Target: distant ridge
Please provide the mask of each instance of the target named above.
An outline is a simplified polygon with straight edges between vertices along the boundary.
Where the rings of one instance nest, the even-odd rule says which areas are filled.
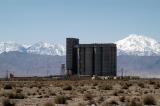
[[[48,75],[53,75],[60,74],[61,72],[61,64],[65,64],[65,57],[66,49],[64,45],[57,44],[44,42],[38,42],[32,45],[22,45],[15,42],[0,42],[0,77],[4,77],[6,74],[6,70],[13,72],[17,76],[25,75],[28,76],[46,76],[48,72],[50,74]],[[132,75],[144,77],[156,77],[160,78],[160,71],[159,73],[160,65],[160,43],[154,39],[153,38],[145,37],[146,36],[132,34],[125,38],[116,42],[118,51],[117,64],[117,69],[118,75],[121,75],[121,69],[124,69],[124,74],[127,75]]]
[[[123,39],[116,42],[118,51],[117,55],[123,55],[140,56],[160,56],[160,42],[159,42],[152,38],[141,35],[132,34],[127,37]],[[64,56],[66,53],[66,49],[64,45],[51,43],[45,42],[38,42],[32,45],[23,45],[13,42],[0,42],[0,53],[6,52],[15,51],[26,53],[36,54],[45,55],[49,55],[53,56],[57,55],[60,56]]]
[[[64,64],[65,62],[65,56],[57,56],[43,55],[33,54],[25,53],[14,51],[10,52],[5,52],[0,54],[0,78],[6,76],[6,72],[9,71],[9,73],[13,73],[16,76],[40,76],[55,75],[59,75],[61,71],[61,64]]]
[[[0,54],[6,52],[16,51],[24,53],[38,54],[43,55],[50,55],[54,56],[56,55],[61,56],[65,55],[65,49],[63,45],[51,43],[43,42],[39,42],[35,44],[31,45],[21,45],[17,43],[13,42],[0,42]]]
[[[27,48],[27,53],[39,54],[42,55],[57,55],[61,56],[65,55],[65,47],[63,45],[50,43],[43,42],[39,42]]]
[[[118,55],[127,55],[142,56],[160,56],[160,42],[156,41],[155,39],[151,38],[141,35],[132,34],[127,37],[123,39],[116,42],[118,50]]]

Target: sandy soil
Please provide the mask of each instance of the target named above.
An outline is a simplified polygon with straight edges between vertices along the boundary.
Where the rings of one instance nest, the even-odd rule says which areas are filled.
[[[40,81],[0,81],[0,106],[3,106],[3,101],[7,100],[12,103],[15,103],[15,106],[113,106],[135,106],[133,105],[141,106],[145,105],[147,100],[148,101],[155,105],[160,106],[160,80],[147,79],[143,80],[142,79],[138,80],[77,80],[73,81],[65,80]],[[56,102],[56,100],[59,96],[63,97],[63,98],[66,103],[62,104],[61,105],[62,98],[61,98],[57,100],[59,102]],[[53,105],[48,105],[45,103],[49,103]],[[148,97],[149,99],[146,98]]]

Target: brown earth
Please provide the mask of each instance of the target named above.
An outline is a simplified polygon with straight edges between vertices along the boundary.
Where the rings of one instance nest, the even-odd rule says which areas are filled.
[[[3,106],[3,102],[8,99],[8,102],[15,103],[15,106],[142,106],[148,103],[150,103],[153,105],[160,106],[160,80],[156,79],[140,79],[136,80],[77,80],[73,81],[69,80],[63,80],[41,81],[0,81],[0,106]]]

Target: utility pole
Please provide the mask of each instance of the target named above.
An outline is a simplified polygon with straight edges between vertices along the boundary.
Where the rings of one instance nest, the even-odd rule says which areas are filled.
[[[49,76],[49,72],[47,68],[47,78]]]
[[[6,79],[8,80],[9,77],[8,76],[9,71],[7,69],[6,72]]]
[[[64,75],[65,73],[65,64],[61,64],[61,73],[59,74]]]
[[[78,63],[77,70],[78,76],[80,76],[80,69],[79,71],[80,65],[80,58],[79,54],[80,56],[79,51],[79,47],[77,47],[77,65]]]
[[[4,43],[4,52],[6,52],[6,43]]]
[[[124,70],[125,69],[121,68],[121,76],[123,79],[124,75]]]

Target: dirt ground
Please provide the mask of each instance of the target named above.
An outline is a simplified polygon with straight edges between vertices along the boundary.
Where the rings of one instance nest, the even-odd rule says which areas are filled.
[[[0,81],[0,106],[7,106],[5,103],[10,103],[11,105],[8,106],[12,106],[136,106],[153,105],[160,106],[160,80],[156,79],[139,79],[137,80],[73,80],[75,81],[67,80],[61,80],[39,81]]]

